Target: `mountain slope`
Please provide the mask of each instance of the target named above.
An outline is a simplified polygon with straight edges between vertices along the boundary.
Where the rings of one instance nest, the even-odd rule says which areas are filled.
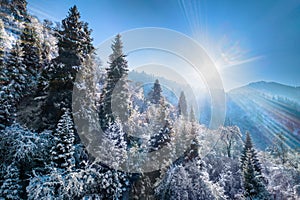
[[[230,91],[227,95],[227,110],[226,125],[233,124],[238,125],[242,131],[250,130],[254,141],[258,147],[263,149],[270,145],[272,140],[278,133],[282,133],[285,137],[287,145],[296,148],[300,146],[300,87],[293,87],[272,82],[256,82]]]
[[[248,130],[251,134],[257,148],[264,149],[271,145],[274,138],[278,133],[282,133],[285,137],[287,145],[293,148],[296,148],[300,146],[300,87],[294,87],[272,82],[266,82],[262,81],[260,82],[250,83],[250,84],[230,91],[226,94],[227,106],[226,118],[225,125],[235,125],[239,126],[243,134]],[[166,79],[162,77],[158,77],[142,72],[134,72],[129,73],[129,78],[135,83],[140,82],[143,87],[144,93],[147,94],[150,90],[155,79],[159,79],[163,88],[163,93],[167,100],[167,101],[176,106],[178,100],[176,96],[181,91],[189,92],[187,87],[178,83]],[[199,109],[199,113],[198,118],[201,124],[208,126],[210,121],[211,107],[209,93],[201,90],[197,90],[197,102]],[[163,85],[172,86],[172,88],[167,88]]]

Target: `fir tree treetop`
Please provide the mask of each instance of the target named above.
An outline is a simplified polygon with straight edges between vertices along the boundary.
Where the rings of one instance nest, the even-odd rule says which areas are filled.
[[[121,40],[121,35],[119,34],[117,34],[115,38],[111,47],[111,48],[113,52],[110,56],[109,59],[110,57],[110,62],[112,62],[116,59],[122,56],[124,56],[123,53],[122,48],[123,50],[123,44]]]

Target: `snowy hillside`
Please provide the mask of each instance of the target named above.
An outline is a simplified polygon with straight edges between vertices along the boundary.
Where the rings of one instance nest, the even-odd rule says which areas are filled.
[[[232,90],[227,95],[227,118],[226,123],[231,124],[238,125],[242,131],[249,130],[253,135],[253,139],[259,148],[264,149],[270,144],[276,134],[283,133],[289,145],[294,148],[298,147],[300,143],[300,88],[288,86],[277,83],[258,82],[256,83],[252,83],[246,86]]]

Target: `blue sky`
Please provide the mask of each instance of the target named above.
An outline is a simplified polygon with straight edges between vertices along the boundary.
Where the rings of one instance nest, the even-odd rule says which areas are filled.
[[[294,86],[300,86],[300,1],[292,0],[235,1],[183,0],[150,0],[146,1],[138,0],[109,0],[105,1],[99,0],[28,0],[29,11],[40,18],[49,18],[55,21],[60,21],[66,16],[69,8],[75,4],[77,5],[83,20],[88,22],[93,31],[94,42],[96,46],[106,39],[120,32],[135,28],[148,27],[161,27],[175,30],[183,33],[195,39],[205,48],[216,64],[223,80],[226,91],[227,90],[252,82],[261,80],[278,82]]]

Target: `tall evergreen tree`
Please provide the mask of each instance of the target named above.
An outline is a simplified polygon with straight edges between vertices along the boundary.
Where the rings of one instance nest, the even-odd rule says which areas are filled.
[[[76,130],[78,134],[85,134],[93,129],[94,130],[98,129],[99,125],[97,114],[96,95],[96,84],[95,80],[97,75],[95,74],[96,70],[96,66],[94,56],[93,54],[86,58],[83,64],[83,69],[77,74],[77,78],[76,82],[74,86],[74,94],[76,94],[76,97],[73,97],[73,103],[72,101],[73,109],[73,116],[77,126]]]
[[[10,125],[13,121],[16,114],[16,110],[17,106],[21,99],[24,95],[24,91],[26,87],[26,70],[22,62],[22,52],[18,41],[14,46],[10,53],[9,53],[6,65],[1,82],[0,101],[0,128],[4,128],[5,126]]]
[[[88,28],[87,23],[80,21],[80,14],[76,6],[73,6],[69,11],[68,16],[63,20],[61,29],[57,31],[58,43],[58,56],[53,61],[51,65],[48,69],[50,74],[50,78],[48,92],[48,96],[46,102],[46,104],[42,110],[41,116],[46,119],[44,123],[50,128],[52,124],[56,124],[62,114],[62,108],[71,108],[73,86],[74,86],[76,75],[81,68],[84,61],[94,48],[92,44],[92,39],[90,36],[91,32]]]
[[[189,117],[189,121],[192,122],[196,122],[196,118],[194,110],[192,106],[191,107]]]
[[[161,100],[162,96],[162,91],[161,86],[158,79],[156,79],[154,84],[152,90],[149,92],[148,97],[151,103],[155,104],[159,104]]]
[[[58,40],[58,52],[59,54],[55,61],[56,64],[63,64],[64,69],[60,71],[65,73],[69,70],[71,77],[68,77],[72,80],[74,79],[78,70],[77,66],[81,66],[81,65],[85,58],[95,49],[92,43],[93,39],[91,37],[91,32],[93,31],[88,28],[88,23],[84,22],[80,20],[81,16],[76,6],[70,7],[70,9],[67,17],[62,21],[62,26],[60,31],[59,29],[57,34]]]
[[[257,154],[253,146],[252,140],[249,132],[246,132],[246,141],[245,139],[244,147],[242,151],[241,160],[241,168],[243,169],[245,163],[247,159],[248,153],[250,153],[252,160],[256,173],[261,174],[261,167],[259,161],[257,157]]]
[[[23,63],[26,68],[27,74],[27,91],[28,89],[30,93],[32,93],[32,89],[35,89],[40,71],[41,69],[41,51],[40,42],[37,35],[35,28],[30,24],[25,22],[25,26],[20,37],[21,43],[20,45],[23,51]]]
[[[172,159],[174,155],[175,150],[172,145],[172,143],[174,136],[174,132],[171,119],[169,117],[168,109],[164,100],[164,98],[162,98],[159,105],[153,105],[153,107],[156,111],[155,115],[152,116],[152,125],[151,123],[152,129],[152,134],[148,142],[148,151],[153,154],[152,160],[152,164],[159,166],[159,170],[155,172],[149,174],[153,179],[157,178],[163,175],[166,170],[172,163]]]
[[[106,69],[107,73],[107,79],[100,98],[100,105],[99,112],[100,124],[102,128],[106,129],[108,126],[108,124],[114,122],[114,117],[113,112],[114,110],[119,117],[122,122],[127,121],[129,114],[129,104],[128,81],[127,77],[128,73],[128,65],[124,54],[122,50],[123,46],[120,33],[115,38],[115,39],[111,47],[113,51],[109,58],[110,60],[109,67]]]
[[[246,135],[246,139],[242,153],[241,158],[241,168],[243,175],[244,196],[248,199],[270,199],[270,196],[265,187],[264,183],[264,179],[262,176],[261,167],[254,148],[252,142],[249,132],[247,132]]]
[[[158,134],[160,131],[165,125],[169,119],[168,118],[168,110],[164,99],[163,97],[158,105],[152,105],[148,110],[148,117],[150,124],[151,133],[154,135]]]
[[[38,130],[36,131],[41,131],[49,127],[45,125],[44,121],[48,121],[47,113],[48,109],[47,104],[47,99],[49,92],[49,88],[50,78],[52,74],[53,69],[51,65],[52,58],[57,54],[55,31],[52,26],[52,22],[48,20],[44,20],[42,32],[43,34],[39,45],[37,46],[41,48],[40,53],[40,70],[37,71],[38,75],[35,86],[34,96],[33,101],[31,99],[30,103],[34,105],[35,109],[33,112],[32,119],[33,117],[34,121],[30,123],[32,128]]]
[[[74,156],[74,142],[75,138],[74,133],[74,125],[72,119],[71,114],[68,109],[67,109],[58,122],[56,131],[54,133],[54,137],[55,143],[51,150],[52,162],[54,167],[64,169],[71,169],[73,168],[75,163]]]
[[[187,108],[187,104],[185,95],[183,91],[180,94],[178,105],[178,115],[183,116],[185,119],[188,115]]]
[[[255,169],[255,163],[252,157],[251,152],[247,151],[245,163],[243,169],[243,178],[244,196],[248,199],[258,199],[267,200],[271,199],[271,198],[264,184],[260,174]]]

